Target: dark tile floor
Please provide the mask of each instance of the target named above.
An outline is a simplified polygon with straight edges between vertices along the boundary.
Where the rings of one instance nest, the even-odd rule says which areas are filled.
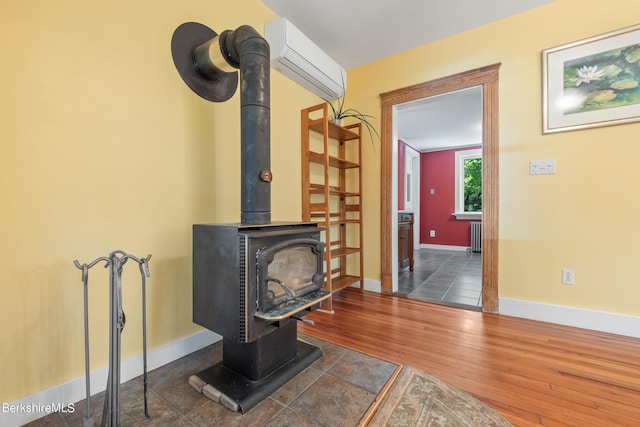
[[[410,272],[408,267],[399,271],[397,296],[455,306],[475,310],[481,310],[482,272],[481,253],[459,251],[428,249],[419,249],[414,252],[414,271]]]
[[[141,376],[121,385],[121,423],[123,427],[134,426],[269,426],[274,427],[293,426],[297,427],[314,426],[353,426],[357,424],[392,375],[398,365],[307,336],[300,335],[301,339],[319,347],[324,352],[322,357],[267,398],[245,414],[231,411],[198,393],[188,383],[189,377],[221,360],[222,346],[221,341],[150,372],[148,378],[149,389],[148,397],[151,420],[145,420],[143,412],[143,388]],[[75,404],[76,411],[72,414],[54,413],[28,424],[29,427],[51,426],[56,427],[82,427],[85,408],[84,400]],[[92,397],[92,410],[96,426],[100,425],[102,409],[104,392]]]

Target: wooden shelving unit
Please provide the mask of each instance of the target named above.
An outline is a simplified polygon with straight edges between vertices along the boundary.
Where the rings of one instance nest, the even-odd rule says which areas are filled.
[[[325,256],[325,288],[333,293],[345,288],[357,285],[362,291],[364,277],[362,211],[361,195],[362,181],[361,160],[362,156],[361,139],[362,125],[358,123],[353,125],[341,126],[332,122],[329,117],[328,105],[324,103],[305,109],[301,111],[302,145],[302,201],[303,221],[315,221],[324,228]],[[328,298],[320,309],[333,312],[332,299]]]

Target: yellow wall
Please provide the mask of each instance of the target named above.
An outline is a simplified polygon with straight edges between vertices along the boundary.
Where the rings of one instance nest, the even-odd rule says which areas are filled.
[[[264,23],[275,17],[259,0],[167,2],[117,0],[105,4],[67,0],[38,3],[10,0],[3,2],[0,18],[0,197],[2,209],[0,256],[0,372],[0,401],[8,402],[83,375],[82,289],[80,273],[71,261],[88,262],[119,248],[138,256],[153,254],[148,292],[149,344],[150,349],[200,330],[191,321],[191,224],[201,222],[239,221],[239,96],[223,104],[212,104],[194,95],[180,79],[172,63],[169,47],[172,31],[183,22],[198,21],[220,32],[246,23],[261,31]],[[540,134],[540,50],[633,24],[640,10],[637,0],[614,0],[584,5],[584,1],[558,0],[551,5],[350,71],[348,105],[379,117],[379,93],[501,61],[500,75],[500,296],[639,315],[640,291],[635,259],[635,213],[639,206],[632,194],[639,173],[632,169],[640,150],[636,144],[637,124],[544,136]],[[272,75],[272,215],[274,220],[300,220],[300,110],[321,101],[274,71]],[[379,279],[379,179],[380,151],[364,141],[366,278]],[[107,274],[100,266],[90,271],[92,358],[93,369],[107,365]],[[128,320],[123,337],[124,358],[141,352],[139,276],[135,265],[126,265],[124,281],[124,302]],[[557,158],[557,175],[529,177],[529,160]],[[576,286],[568,287],[558,284],[562,266],[576,269]]]
[[[83,264],[119,248],[137,256],[153,255],[148,290],[148,343],[150,349],[201,330],[191,322],[191,224],[201,222],[239,222],[239,94],[224,104],[213,104],[198,97],[182,82],[171,60],[170,39],[176,27],[186,21],[198,21],[220,32],[247,23],[262,32],[263,24],[275,17],[259,0],[166,2],[118,0],[106,3],[80,1],[32,2],[9,0],[2,3],[0,18],[0,202],[2,209],[0,230],[0,370],[0,401],[9,402],[84,374],[82,275],[71,263],[76,258]],[[274,220],[300,220],[300,110],[321,100],[275,72],[272,79],[272,170],[272,215]],[[98,265],[90,271],[92,369],[107,365],[108,358],[108,271]],[[141,353],[140,277],[136,264],[126,264],[124,278],[124,306],[127,316],[122,345],[122,358]]]
[[[379,94],[421,82],[500,62],[500,191],[500,223],[499,296],[509,298],[640,316],[640,271],[635,267],[638,257],[636,248],[639,235],[635,212],[640,209],[640,202],[635,195],[640,173],[635,165],[640,155],[638,140],[640,123],[547,135],[541,135],[541,50],[636,24],[640,11],[638,0],[617,0],[585,3],[578,0],[559,0],[546,6],[354,69],[349,74],[348,102],[361,111],[379,116],[380,107]],[[364,197],[366,235],[366,277],[379,278],[379,185],[380,153],[368,148],[365,152],[364,169],[367,185]],[[556,175],[529,176],[529,160],[557,159]],[[561,271],[563,267],[576,269],[576,284],[572,286],[561,285]]]

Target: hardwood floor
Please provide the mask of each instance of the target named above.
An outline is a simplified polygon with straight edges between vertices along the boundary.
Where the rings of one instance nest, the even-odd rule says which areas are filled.
[[[347,289],[333,296],[335,314],[316,311],[305,317],[315,322],[314,326],[299,324],[299,331],[325,340],[398,363],[414,366],[432,374],[444,381],[473,395],[495,409],[516,426],[542,425],[547,426],[640,426],[640,339],[626,337],[516,318],[425,303],[367,292],[361,293]]]

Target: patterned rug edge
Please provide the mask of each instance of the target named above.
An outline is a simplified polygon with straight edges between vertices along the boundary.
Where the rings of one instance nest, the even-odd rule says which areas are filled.
[[[401,371],[388,382],[389,387],[378,396],[379,401],[366,421],[362,426],[379,427],[408,426],[433,426],[448,425],[508,427],[512,425],[493,409],[467,392],[455,388],[433,376],[408,365],[397,369]]]

